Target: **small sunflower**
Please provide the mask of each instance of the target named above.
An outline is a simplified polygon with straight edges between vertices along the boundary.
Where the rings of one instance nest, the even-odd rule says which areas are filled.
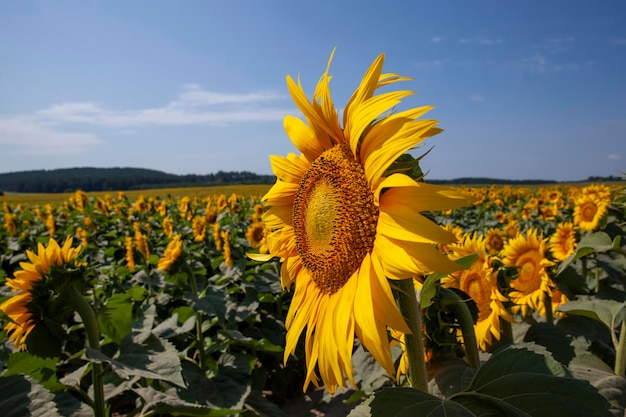
[[[73,239],[68,237],[62,247],[52,238],[46,248],[39,242],[37,254],[27,249],[26,253],[30,262],[21,262],[19,266],[23,269],[15,272],[14,277],[6,280],[6,285],[17,293],[0,305],[0,309],[8,316],[11,322],[6,325],[5,329],[9,335],[9,339],[14,341],[15,346],[25,348],[28,335],[41,320],[33,309],[40,306],[33,305],[33,289],[39,283],[44,281],[53,268],[72,263],[75,267],[75,261],[80,251],[80,247],[72,247]]]
[[[485,236],[474,235],[467,235],[460,243],[451,245],[452,253],[449,255],[453,260],[476,253],[478,257],[470,268],[452,273],[441,281],[443,285],[460,289],[470,296],[475,303],[479,312],[477,321],[475,325],[475,331],[479,348],[485,351],[491,346],[493,339],[500,340],[501,334],[501,318],[510,322],[514,321],[502,303],[509,300],[499,291],[497,280],[497,271],[492,267],[491,259],[488,255]]]
[[[551,289],[554,285],[548,274],[547,267],[554,265],[546,256],[546,246],[547,240],[540,236],[536,229],[530,229],[524,234],[520,234],[506,243],[502,253],[504,266],[517,266],[519,275],[509,283],[513,290],[509,295],[517,307],[513,311],[521,311],[522,315],[526,315],[529,309],[538,310],[543,302],[544,293],[551,294]]]
[[[504,232],[499,229],[493,228],[488,230],[485,236],[485,242],[486,246],[489,251],[489,253],[494,255],[499,253],[503,249],[505,241],[508,240],[508,236],[505,236]]]
[[[183,243],[180,235],[174,235],[173,239],[169,242],[165,249],[163,257],[158,260],[157,269],[167,271],[171,269],[174,264],[180,259],[183,253]]]
[[[575,201],[574,216],[574,222],[577,227],[584,231],[594,231],[599,227],[600,221],[606,213],[609,202],[608,200],[601,198],[594,194],[583,195]]]
[[[557,225],[556,230],[549,240],[549,247],[552,254],[557,261],[563,261],[573,254],[577,246],[575,226],[570,222],[562,222]]]
[[[286,320],[287,330],[285,360],[294,352],[300,336],[304,333],[307,371],[304,389],[311,383],[318,385],[316,368],[327,389],[332,393],[338,386],[346,387],[346,378],[355,387],[351,361],[354,335],[390,375],[394,374],[387,329],[410,332],[396,305],[387,278],[402,279],[435,271],[450,272],[460,267],[437,250],[435,243],[452,243],[455,237],[423,216],[420,211],[438,211],[467,205],[472,199],[451,189],[418,182],[403,174],[384,175],[388,168],[396,159],[429,137],[440,132],[435,121],[417,119],[432,107],[423,107],[390,113],[411,91],[402,90],[373,95],[378,88],[409,79],[390,73],[382,74],[383,57],[382,53],[369,68],[344,110],[342,127],[330,93],[329,63],[316,88],[312,100],[308,99],[300,83],[287,76],[288,89],[307,122],[292,116],[285,116],[284,125],[288,136],[302,155],[270,156],[277,182],[263,198],[269,207],[262,218],[272,232],[268,237],[269,255],[248,255],[257,260],[268,260],[275,256],[282,260],[281,280],[284,287],[296,286]]]
[[[266,240],[266,227],[262,222],[254,221],[248,228],[246,232],[246,238],[250,244],[253,249],[261,248],[264,244],[267,249]],[[260,253],[267,253],[267,251],[264,252],[260,251]]]

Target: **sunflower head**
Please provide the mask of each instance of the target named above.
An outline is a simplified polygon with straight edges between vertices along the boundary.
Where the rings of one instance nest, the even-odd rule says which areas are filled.
[[[575,201],[574,216],[574,224],[583,231],[593,231],[598,228],[602,219],[607,212],[610,200],[600,197],[596,194],[583,194]]]
[[[576,233],[574,226],[571,222],[562,222],[557,225],[556,230],[549,240],[549,248],[554,258],[559,261],[563,261],[573,254],[577,246]]]
[[[341,121],[330,94],[329,64],[318,83],[311,101],[306,95],[300,83],[287,76],[287,87],[304,118],[286,116],[284,122],[286,133],[301,153],[270,157],[277,182],[263,198],[267,208],[262,219],[271,232],[267,237],[268,255],[250,255],[259,261],[279,257],[282,261],[281,281],[288,289],[295,283],[295,291],[286,320],[287,334],[285,360],[293,353],[300,336],[304,332],[307,369],[305,388],[310,383],[318,384],[317,371],[328,390],[332,392],[348,380],[353,383],[351,357],[355,334],[379,363],[393,376],[394,371],[389,348],[388,329],[410,332],[394,301],[387,278],[403,279],[436,271],[449,272],[460,268],[436,248],[436,244],[448,244],[456,241],[455,237],[422,215],[420,211],[441,211],[463,206],[471,202],[471,198],[454,190],[419,182],[404,174],[387,172],[392,164],[401,156],[427,138],[440,132],[436,121],[419,119],[432,107],[422,107],[391,113],[411,91],[403,90],[375,94],[378,88],[409,79],[381,71],[385,57],[381,54],[371,65],[345,107]]]
[[[181,235],[177,234],[172,239],[167,245],[163,256],[158,260],[157,269],[165,271],[172,271],[176,268],[173,267],[179,263],[177,262],[183,261],[183,248],[184,246],[182,240]]]
[[[74,312],[68,306],[63,297],[65,287],[72,285],[77,286],[80,290],[84,290],[86,283],[84,265],[76,261],[80,251],[81,247],[72,247],[73,238],[68,237],[61,248],[55,240],[51,238],[46,248],[39,242],[37,253],[27,250],[27,256],[30,262],[20,262],[21,270],[16,271],[13,278],[7,279],[6,285],[15,291],[14,295],[0,305],[0,309],[11,321],[4,327],[17,347],[26,348],[28,343],[28,337],[36,327],[49,327],[53,326],[55,331],[61,329],[61,324],[66,322]]]

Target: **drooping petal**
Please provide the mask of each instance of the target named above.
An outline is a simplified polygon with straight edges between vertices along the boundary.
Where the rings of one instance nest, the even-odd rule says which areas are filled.
[[[381,201],[379,220],[377,228],[377,232],[392,238],[416,242],[427,243],[451,243],[456,241],[456,237],[442,228],[438,225],[420,214],[410,207],[402,205],[397,205],[391,204],[384,197]]]

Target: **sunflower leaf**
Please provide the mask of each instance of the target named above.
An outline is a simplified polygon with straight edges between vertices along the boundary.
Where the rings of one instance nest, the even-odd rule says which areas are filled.
[[[561,274],[568,266],[577,260],[591,253],[603,253],[612,250],[620,250],[620,246],[621,236],[616,236],[612,241],[608,234],[604,232],[597,232],[592,234],[583,236],[580,241],[574,253],[571,255],[560,264],[557,271],[557,275]]]
[[[54,397],[46,388],[27,377],[18,375],[0,377],[0,391],[2,395],[0,399],[0,414],[4,417],[18,417],[25,416],[48,417],[62,417],[53,401]]]
[[[420,305],[422,309],[428,308],[433,302],[433,300],[436,295],[436,287],[441,279],[449,275],[448,273],[433,273],[427,277],[423,284],[420,294]],[[468,269],[475,262],[479,255],[478,253],[474,253],[455,260],[456,263],[462,266],[462,269]]]
[[[430,417],[474,417],[478,415],[461,405],[455,402],[437,398],[427,393],[411,388],[392,388],[383,390],[374,394],[372,401],[367,405],[370,409],[370,417],[403,417],[427,415]]]
[[[583,300],[581,299],[568,302],[557,307],[557,311],[566,312],[564,313],[579,315],[592,318],[601,322],[612,332],[624,319],[626,315],[626,302],[619,302],[614,300],[594,299]]]

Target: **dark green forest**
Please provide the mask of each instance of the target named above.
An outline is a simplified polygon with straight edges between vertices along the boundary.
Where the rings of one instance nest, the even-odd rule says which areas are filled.
[[[219,172],[205,175],[180,175],[170,174],[155,170],[136,168],[96,168],[82,167],[65,169],[24,171],[0,174],[0,191],[5,191],[27,193],[50,193],[73,192],[79,189],[86,192],[95,191],[119,191],[146,189],[207,186],[231,184],[254,184],[271,183],[275,182],[275,177],[268,175],[259,175],[248,171]]]
[[[86,192],[97,191],[120,191],[163,188],[196,187],[235,184],[272,184],[277,179],[272,175],[261,175],[246,171],[217,172],[205,175],[177,175],[154,170],[138,168],[99,168],[82,167],[76,168],[14,172],[0,174],[0,196],[3,191],[25,193],[50,193],[73,192],[80,189]],[[504,185],[531,185],[554,184],[558,182],[551,180],[533,180],[529,179],[517,180],[471,177],[465,177],[449,180],[426,179],[428,183],[458,185],[489,185],[493,184]],[[589,181],[619,181],[624,179],[617,177],[590,177],[580,182]],[[408,163],[413,164],[414,160]]]

